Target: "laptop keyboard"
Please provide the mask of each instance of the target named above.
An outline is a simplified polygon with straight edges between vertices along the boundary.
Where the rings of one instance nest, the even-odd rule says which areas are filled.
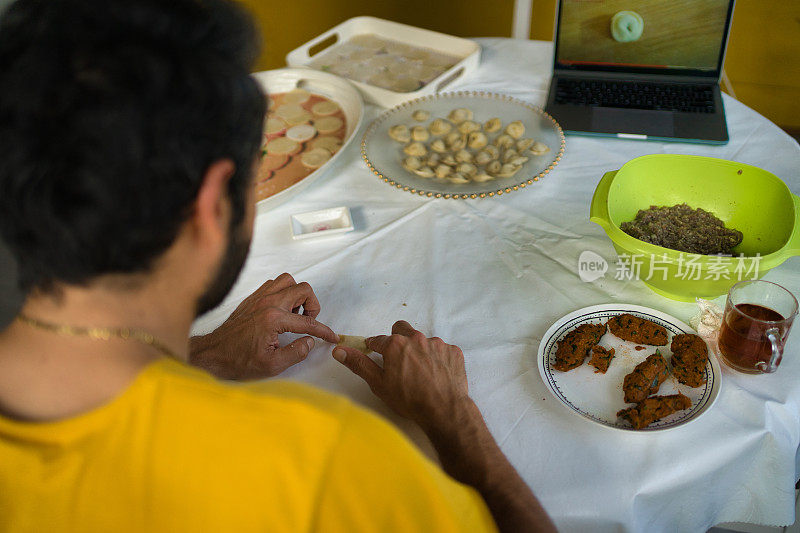
[[[715,113],[713,85],[701,85],[666,83],[610,81],[598,80],[578,80],[559,78],[556,88],[555,103],[560,104],[573,104],[594,106],[703,113]]]

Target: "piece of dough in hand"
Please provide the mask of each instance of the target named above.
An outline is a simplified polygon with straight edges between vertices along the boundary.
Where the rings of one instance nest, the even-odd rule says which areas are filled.
[[[372,352],[366,345],[366,338],[361,336],[347,335],[339,334],[339,342],[336,346],[344,346],[355,349],[366,355]]]

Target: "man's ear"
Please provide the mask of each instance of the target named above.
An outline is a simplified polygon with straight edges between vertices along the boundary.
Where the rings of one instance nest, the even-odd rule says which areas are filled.
[[[235,171],[235,165],[230,159],[221,159],[211,164],[206,171],[197,195],[192,216],[192,224],[195,236],[200,246],[208,245],[215,246],[225,242],[227,238],[231,215],[231,206],[228,194],[228,183]]]

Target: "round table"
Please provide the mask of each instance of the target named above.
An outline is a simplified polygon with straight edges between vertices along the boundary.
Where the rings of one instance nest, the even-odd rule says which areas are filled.
[[[375,177],[360,159],[356,142],[343,154],[338,165],[299,196],[258,216],[250,257],[234,289],[221,306],[198,320],[194,333],[206,332],[224,320],[240,301],[264,281],[286,271],[312,285],[323,307],[319,319],[339,332],[366,336],[387,333],[394,322],[403,318],[427,334],[461,346],[465,354],[470,390],[498,442],[562,531],[704,531],[715,523],[734,521],[786,526],[794,521],[796,458],[800,437],[800,326],[795,328],[778,373],[752,377],[723,368],[721,393],[712,409],[696,421],[669,431],[643,434],[605,428],[571,414],[548,391],[537,370],[536,355],[541,336],[559,317],[587,305],[618,302],[633,303],[661,310],[687,322],[698,306],[661,298],[638,281],[609,276],[583,283],[577,273],[578,256],[591,249],[613,265],[617,256],[601,228],[588,221],[589,202],[600,176],[633,158],[652,153],[694,154],[733,160],[761,167],[782,178],[794,193],[800,192],[800,146],[774,124],[734,99],[724,97],[730,140],[725,147],[568,136],[564,159],[550,174],[527,188],[499,197],[474,200],[427,199],[393,188]],[[483,48],[480,69],[447,90],[481,90],[507,94],[543,107],[552,65],[552,43],[504,39],[478,39]],[[331,358],[331,346],[320,341],[307,360],[286,372],[282,378],[302,381],[344,395],[392,420],[429,455],[436,456],[420,428],[388,411],[361,380]],[[355,232],[320,240],[292,241],[289,224],[290,214],[344,205],[352,210]],[[766,276],[800,294],[800,259],[792,258]],[[383,110],[371,105],[367,106],[365,126]]]

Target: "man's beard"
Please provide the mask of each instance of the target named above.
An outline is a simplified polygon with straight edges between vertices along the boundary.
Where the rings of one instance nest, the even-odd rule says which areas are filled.
[[[244,231],[244,222],[237,227],[231,229],[225,254],[219,269],[213,281],[198,301],[196,316],[199,316],[214,308],[220,304],[231,289],[236,281],[242,269],[248,255],[251,241],[251,236]]]

